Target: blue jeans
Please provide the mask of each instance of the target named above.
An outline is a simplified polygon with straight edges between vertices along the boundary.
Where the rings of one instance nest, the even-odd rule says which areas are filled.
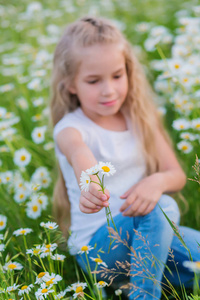
[[[108,232],[107,223],[96,232],[89,243],[94,249],[90,250],[88,255],[90,263],[90,267],[92,271],[96,269],[96,263],[89,258],[91,257],[95,258],[100,257],[106,263],[109,269],[115,268],[118,275],[114,278],[114,282],[120,282],[130,278],[131,287],[129,299],[144,299],[149,300],[156,299],[160,299],[161,295],[161,283],[165,268],[166,262],[172,272],[172,275],[167,270],[166,275],[172,284],[179,284],[178,276],[175,271],[174,263],[170,261],[171,259],[168,255],[169,248],[172,249],[176,260],[179,264],[178,268],[182,283],[186,283],[187,281],[192,279],[192,275],[182,266],[182,262],[189,259],[188,253],[183,247],[178,239],[174,234],[172,229],[160,208],[165,212],[171,221],[178,225],[179,221],[179,212],[177,204],[170,196],[162,195],[158,203],[160,207],[157,204],[152,212],[145,216],[133,217],[124,217],[121,213],[114,217],[114,222],[123,242],[119,242],[110,238]],[[187,239],[186,243],[189,243],[189,247],[193,246],[192,256],[195,261],[199,255],[196,240],[200,242],[200,235],[197,231],[184,227],[180,227],[180,231],[185,235]],[[85,254],[76,256],[77,262],[86,273],[86,267],[87,263]],[[101,274],[97,274],[97,280],[102,280]],[[113,270],[107,277],[107,282],[110,275],[113,276]],[[125,264],[120,264],[115,262],[125,262]],[[97,270],[101,270],[101,266],[98,266]]]

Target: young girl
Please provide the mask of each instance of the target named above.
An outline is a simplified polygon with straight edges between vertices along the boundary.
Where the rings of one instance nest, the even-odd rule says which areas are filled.
[[[182,283],[193,277],[183,268],[181,261],[188,260],[188,255],[176,237],[173,237],[173,232],[160,207],[176,225],[179,221],[179,212],[176,202],[165,193],[172,193],[181,190],[186,181],[186,177],[177,160],[166,135],[153,102],[150,89],[140,65],[129,44],[121,33],[107,20],[99,18],[92,18],[86,17],[68,26],[55,51],[52,86],[53,94],[51,106],[57,157],[60,165],[61,173],[55,191],[57,214],[62,229],[67,228],[66,215],[70,208],[71,221],[70,234],[68,241],[70,254],[75,255],[80,266],[85,270],[85,255],[81,255],[81,248],[86,245],[86,249],[90,250],[89,254],[91,269],[94,270],[96,265],[95,258],[100,258],[110,269],[116,267],[115,262],[120,261],[126,261],[130,262],[131,299],[161,299],[161,282],[164,269],[164,265],[167,261],[169,246],[173,249],[175,257],[181,265],[180,274]],[[81,191],[79,187],[81,172],[94,166],[100,161],[111,162],[117,170],[114,176],[106,178],[106,186],[105,195],[100,191],[97,184],[91,183],[88,191]],[[128,244],[134,251],[130,256],[130,250],[121,243],[113,243],[112,247],[116,244],[117,248],[109,250],[110,242],[104,208],[110,206],[115,225],[120,233],[121,239],[127,239],[128,231]],[[196,231],[191,231],[189,237],[194,246],[194,260],[198,253],[196,241],[192,238],[191,233],[199,238]],[[116,277],[114,281],[121,281],[126,276],[121,275]],[[175,282],[178,278],[170,276],[171,283]],[[189,229],[180,228],[183,233]],[[99,273],[96,278],[101,278]]]

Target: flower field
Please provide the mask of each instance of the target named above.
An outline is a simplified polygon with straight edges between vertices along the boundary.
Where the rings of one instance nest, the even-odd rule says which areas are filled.
[[[133,0],[104,0],[100,1],[88,0],[32,1],[28,0],[22,1],[7,0],[5,4],[0,4],[1,30],[2,28],[0,50],[1,63],[0,70],[0,211],[0,300],[43,299],[104,299],[102,287],[107,285],[105,281],[94,282],[94,288],[90,287],[74,260],[66,250],[66,243],[52,215],[52,201],[53,189],[57,176],[57,164],[55,158],[49,109],[52,61],[54,50],[65,25],[84,15],[95,15],[108,17],[118,26],[133,45],[138,56],[156,93],[155,99],[180,162],[188,177],[199,181],[199,167],[196,157],[200,157],[200,5],[195,1]],[[188,181],[181,195],[175,195],[182,213],[181,224],[200,229],[200,209],[199,202],[200,187],[195,181]],[[121,294],[118,289],[113,297],[121,300]],[[192,167],[196,161],[196,169]],[[84,249],[85,255],[88,249]]]

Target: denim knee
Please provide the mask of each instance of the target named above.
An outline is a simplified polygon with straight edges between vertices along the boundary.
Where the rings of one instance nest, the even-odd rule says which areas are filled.
[[[159,200],[158,203],[157,207],[161,212],[163,211],[171,221],[177,225],[179,224],[180,218],[180,212],[177,204],[175,200],[171,197],[169,195],[163,194]],[[162,211],[160,209],[161,207]]]

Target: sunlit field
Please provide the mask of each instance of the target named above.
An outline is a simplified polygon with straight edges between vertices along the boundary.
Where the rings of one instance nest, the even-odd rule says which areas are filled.
[[[66,24],[86,15],[95,15],[110,18],[119,28],[133,45],[155,92],[155,101],[171,139],[178,158],[188,178],[192,179],[196,177],[196,181],[188,180],[182,192],[175,195],[181,211],[181,224],[200,230],[199,179],[200,135],[200,6],[197,1],[131,0],[105,0],[99,1],[81,0],[43,1],[37,2],[8,0],[0,3],[1,40],[0,47],[1,64],[0,69],[0,264],[0,300],[15,299],[102,299],[106,297],[102,289],[106,284],[103,277],[102,282],[96,283],[94,273],[88,278],[84,276],[67,250],[66,242],[52,214],[52,198],[54,184],[57,178],[57,163],[55,158],[49,107],[51,93],[50,88],[53,52]],[[107,288],[107,299],[122,299],[121,291]],[[200,298],[190,298],[180,290],[175,298],[169,293],[161,299],[200,299]],[[87,255],[87,249],[83,248],[83,255]]]

